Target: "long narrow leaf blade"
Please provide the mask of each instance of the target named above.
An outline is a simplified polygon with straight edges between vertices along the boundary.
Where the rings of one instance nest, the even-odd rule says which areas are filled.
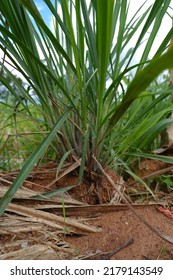
[[[152,60],[143,70],[139,71],[133,80],[130,84],[120,106],[112,116],[110,120],[110,127],[111,127],[117,123],[117,122],[128,108],[133,101],[138,97],[141,92],[145,90],[156,77],[162,72],[167,69],[169,69],[173,68],[173,48],[170,48],[165,54],[158,58]]]
[[[50,132],[44,140],[40,144],[37,148],[25,162],[20,172],[9,189],[0,201],[0,214],[1,216],[4,212],[6,208],[13,198],[18,189],[20,188],[34,166],[45,151],[46,149],[49,145],[64,122],[67,118],[70,110],[69,108],[61,117],[54,126]]]

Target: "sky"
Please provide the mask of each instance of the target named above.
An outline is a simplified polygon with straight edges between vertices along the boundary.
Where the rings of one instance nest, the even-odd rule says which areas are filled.
[[[152,58],[157,50],[163,39],[165,37],[172,25],[172,21],[171,16],[173,16],[173,0],[171,0],[171,2],[170,7],[168,11],[170,14],[170,16],[166,14],[162,22],[158,33],[153,44],[152,49],[149,56],[150,60]],[[142,0],[130,0],[130,5],[129,14],[130,16],[135,13],[134,12],[138,10],[138,8],[146,1]],[[135,58],[136,58],[136,63],[138,63],[140,59],[142,53],[145,46],[146,45],[143,45],[137,50]],[[150,5],[154,4],[155,0],[148,0],[145,5],[145,9],[147,9]],[[136,37],[139,37],[138,32],[135,33]],[[133,42],[130,42],[131,46],[133,47]],[[149,30],[150,33],[152,27]],[[172,7],[172,11],[171,9]],[[134,38],[135,40],[135,37]]]
[[[51,13],[49,10],[49,9],[46,8],[46,5],[43,0],[36,0],[34,1],[36,5],[44,20],[50,28],[51,20],[52,20]],[[52,3],[55,1],[51,0]]]
[[[45,5],[44,0],[35,0],[35,5],[36,3],[37,7],[42,15],[46,23],[50,26],[51,20],[51,12],[50,14],[49,9],[46,8],[46,3]],[[130,4],[130,7],[129,14],[133,15],[132,14],[146,1],[144,0],[129,0]],[[164,31],[164,27],[168,25],[166,24],[169,23],[170,23],[170,19],[167,15],[163,23],[163,27],[162,31]],[[153,0],[147,0],[145,6],[145,7],[149,7],[151,5],[156,1]],[[172,16],[173,14],[173,0],[171,0],[172,12]],[[54,0],[51,0],[52,3],[54,3]],[[170,10],[170,15],[171,13],[171,8]]]
[[[151,53],[151,57],[153,56],[158,45],[160,45],[162,38],[164,38],[168,31],[168,30],[171,26],[172,22],[171,18],[167,15],[165,15],[165,17],[163,21],[162,22],[160,30],[153,48],[153,50]],[[35,0],[37,7],[42,15],[43,18],[49,27],[51,28],[52,24],[52,19],[50,11],[46,7],[46,3],[45,5],[44,0]],[[129,11],[129,18],[134,14],[145,1],[146,0],[129,0],[130,4]],[[147,0],[145,4],[145,9],[151,5],[156,1],[154,0]],[[173,0],[171,0],[171,3],[172,11],[170,7],[169,11],[170,15],[173,16]],[[140,52],[142,52],[142,47],[138,52],[136,59],[138,59],[138,55],[140,58]],[[133,47],[135,43],[131,42],[129,46],[129,47]],[[136,32],[136,37],[137,39],[138,35]],[[54,0],[51,0],[52,3],[54,3]],[[135,36],[134,39],[135,41]]]
[[[165,15],[165,17],[163,21],[162,22],[160,30],[153,47],[152,51],[150,55],[150,57],[151,59],[163,39],[166,35],[168,31],[171,26],[172,22],[171,18],[167,15]],[[34,1],[44,20],[49,27],[52,28],[52,18],[51,13],[47,7],[44,1],[45,0],[34,0]],[[128,0],[130,1],[129,16],[130,18],[132,16],[145,1],[146,0]],[[142,52],[142,47],[140,47],[135,57],[135,61],[132,62],[135,63],[136,63],[140,61],[140,59]],[[146,4],[145,5],[145,9],[156,1],[152,0],[147,0]],[[173,0],[171,0],[171,4],[172,10],[170,7],[169,12],[172,17],[173,15]],[[131,41],[129,44],[129,48],[133,47],[134,45],[134,41]],[[137,39],[139,35],[137,33],[139,32],[136,32],[135,37],[136,35],[136,39]],[[0,57],[2,60],[2,52],[0,52]],[[52,1],[53,4],[54,2],[54,0],[50,0]]]

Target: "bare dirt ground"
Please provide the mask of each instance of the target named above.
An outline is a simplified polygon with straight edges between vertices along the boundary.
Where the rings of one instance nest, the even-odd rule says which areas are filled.
[[[152,260],[161,259],[173,259],[173,245],[166,242],[156,235],[147,227],[143,224],[139,220],[131,211],[127,210],[125,211],[121,210],[119,211],[115,211],[105,214],[103,214],[93,220],[93,224],[101,227],[102,231],[98,233],[92,233],[86,236],[74,238],[68,237],[65,239],[71,244],[77,248],[79,248],[81,253],[87,258],[87,254],[91,253],[91,252],[100,254],[100,259],[102,255],[99,253],[112,252],[123,245],[129,240],[133,239],[133,243],[125,248],[123,248],[118,252],[111,256],[110,259],[123,260],[137,260],[148,259]],[[146,207],[137,210],[140,215],[144,217],[153,225],[173,237],[173,220],[165,217],[156,210],[155,207]]]
[[[98,193],[94,192],[92,187],[85,182],[80,186],[74,188],[65,195],[60,195],[60,198],[52,197],[47,198],[46,202],[37,197],[33,198],[33,194],[39,192],[54,191],[60,188],[74,185],[77,181],[74,171],[56,181],[56,164],[52,163],[41,167],[35,167],[33,171],[24,183],[24,187],[17,193],[15,198],[9,206],[5,213],[0,219],[0,259],[95,259],[140,260],[173,259],[173,245],[157,235],[147,226],[122,202],[112,205],[108,203],[98,204]],[[173,171],[172,166],[167,164],[150,160],[145,160],[135,172],[146,181],[152,178],[151,185],[154,197],[143,188],[130,179],[126,183],[126,187],[125,194],[139,216],[143,218],[154,227],[173,239],[173,212],[172,207],[173,197],[173,193],[164,182],[158,184],[158,181],[154,179],[162,174],[171,178]],[[3,172],[0,174],[1,182],[0,192],[1,198],[19,171],[15,172]],[[69,168],[65,166],[65,171]]]

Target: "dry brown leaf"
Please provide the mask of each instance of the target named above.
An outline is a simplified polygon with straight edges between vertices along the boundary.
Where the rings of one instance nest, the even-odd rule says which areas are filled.
[[[86,232],[96,232],[100,231],[100,229],[96,227],[94,227],[90,225],[84,224],[80,222],[70,218],[66,218],[52,214],[53,213],[47,213],[42,211],[29,208],[24,206],[18,205],[16,205],[12,203],[10,203],[7,208],[6,210],[25,216],[34,218],[42,223],[47,224],[58,229],[62,229],[64,227],[69,227],[69,230],[72,231],[76,232],[76,229],[78,232],[78,230]]]
[[[8,253],[2,254],[0,256],[0,260],[33,260],[40,259],[38,260],[55,259],[60,259],[60,258],[56,252],[51,248],[48,246],[40,244],[36,244],[25,248]]]

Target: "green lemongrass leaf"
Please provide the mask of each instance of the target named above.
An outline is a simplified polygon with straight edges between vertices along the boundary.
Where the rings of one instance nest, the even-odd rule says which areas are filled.
[[[80,0],[76,0],[75,2],[76,8],[77,27],[77,37],[78,35],[77,39],[80,56],[81,69],[82,67],[84,70],[85,66],[85,61],[84,63],[85,57],[85,51],[84,34],[84,30],[81,18],[81,13],[80,11],[81,7],[80,2],[81,2]]]
[[[4,35],[10,38],[15,42],[24,50],[25,54],[26,54],[34,60],[37,66],[39,65],[43,70],[45,72],[51,77],[51,79],[55,81],[61,89],[65,95],[66,91],[65,90],[56,78],[50,71],[36,55],[21,41],[17,37],[2,26],[0,26],[0,30],[3,34]],[[6,51],[5,50],[2,46],[2,50]]]
[[[138,176],[130,169],[127,163],[128,162],[125,162],[121,160],[120,161],[122,165],[125,169],[128,174],[132,176],[135,180],[136,181],[143,185],[150,194],[154,197],[155,197],[154,194],[148,185]]]
[[[60,129],[64,122],[66,120],[71,109],[68,109],[61,117],[56,123],[50,132],[46,137],[39,145],[37,148],[25,162],[21,170],[15,179],[13,183],[9,189],[1,199],[0,202],[0,214],[1,216],[4,212],[6,208],[13,198],[18,189],[20,188],[34,166],[50,144],[57,133],[59,129]]]
[[[119,30],[120,28],[121,32],[119,32],[117,39],[116,47],[116,51],[115,66],[115,70],[116,70],[114,74],[115,76],[116,77],[119,71],[119,66],[118,66],[120,62],[120,58],[122,51],[122,47],[124,34],[125,26],[127,18],[127,0],[123,0],[125,1],[122,1],[121,5],[120,16],[120,25]]]
[[[57,2],[55,6],[55,8],[53,5],[50,0],[44,0],[46,4],[49,8],[52,13],[60,26],[68,39],[70,42],[70,38],[68,30],[61,18],[59,14],[57,12]]]
[[[141,65],[141,66],[146,64],[150,61],[147,61],[139,64],[135,64],[132,66],[126,69],[121,73],[120,73],[118,77],[116,77],[108,88],[105,94],[104,99],[106,99],[113,89],[119,85],[119,84],[123,78],[125,74],[136,68]]]
[[[148,134],[152,135],[152,131],[158,126],[159,128],[161,124],[166,124],[171,122],[172,121],[171,119],[167,119],[163,120],[160,122],[160,119],[167,113],[167,109],[166,109],[164,110],[163,110],[150,116],[150,115],[143,119],[138,126],[134,131],[131,131],[131,134],[126,138],[124,142],[128,145],[129,142],[129,146],[129,148],[131,144],[130,143],[133,143],[134,146],[139,139],[141,140],[139,145],[142,144],[141,141],[143,142],[144,140],[144,143]]]
[[[76,70],[79,82],[79,88],[81,91],[82,85],[82,81],[80,65],[79,57],[78,48],[75,41],[75,36],[74,32],[73,25],[70,13],[68,9],[68,5],[66,0],[64,1],[62,1],[62,6],[64,10],[65,16],[67,22],[70,35],[71,41],[71,46],[73,50],[74,60],[75,58]]]
[[[135,13],[130,21],[130,22],[127,23],[126,28],[125,40],[123,44],[123,48],[128,45],[128,43],[135,34],[138,29],[141,25],[150,10],[150,6],[144,13],[142,9],[147,1],[147,0],[139,7],[139,8],[136,13]],[[139,13],[140,11],[141,15],[139,17]],[[132,53],[134,53],[134,51],[132,48]]]
[[[166,94],[169,79],[166,75],[162,78],[162,82],[152,83],[146,92],[142,92],[163,69],[169,69],[168,65],[159,70],[160,60],[156,64],[156,72],[148,78],[147,73],[151,61],[143,72],[138,71],[149,62],[147,57],[157,36],[161,20],[166,13],[170,0],[155,1],[149,8],[143,3],[137,12],[129,14],[130,1],[118,0],[89,0],[66,0],[58,1],[44,0],[45,8],[52,15],[53,31],[49,21],[45,21],[34,0],[14,0],[1,0],[0,11],[0,26],[1,30],[0,41],[0,46],[7,59],[4,63],[3,74],[6,78],[1,79],[8,92],[8,97],[2,102],[8,104],[8,114],[0,109],[0,117],[8,119],[7,128],[11,130],[12,117],[17,102],[21,103],[20,108],[25,110],[27,120],[29,112],[34,124],[49,131],[61,114],[71,105],[72,109],[69,116],[63,124],[56,139],[51,144],[60,163],[58,172],[69,150],[73,150],[74,156],[82,159],[82,165],[79,169],[80,182],[85,175],[84,168],[89,166],[91,171],[95,170],[93,161],[90,162],[91,154],[95,154],[96,158],[103,163],[105,168],[109,164],[117,168],[117,172],[123,170],[119,166],[119,159],[127,158],[128,165],[137,158],[126,154],[136,150],[143,136],[147,136],[141,152],[146,151],[153,136],[160,132],[161,125],[158,130],[156,125],[166,119],[170,110],[170,103]],[[172,31],[167,30],[155,55],[156,60],[165,50],[171,38]],[[13,78],[13,83],[8,85],[8,77],[12,78],[16,69],[26,80],[27,84],[20,86]],[[21,110],[17,110],[16,128],[19,132],[24,130],[19,120],[25,116]],[[153,122],[153,126],[149,124],[151,135],[147,135],[147,120]],[[19,136],[21,152],[26,142]],[[13,145],[9,155],[17,153]],[[140,56],[138,52],[143,43],[144,48]],[[12,64],[15,71],[7,70]],[[135,72],[139,72],[136,76],[130,84]],[[20,102],[19,95],[26,100]],[[15,100],[13,106],[10,100]],[[6,128],[3,122],[4,132]],[[150,33],[151,24],[153,28]],[[28,84],[30,89],[26,90]],[[139,61],[135,61],[138,56]],[[81,131],[86,131],[84,135]]]
[[[133,172],[132,171],[128,169],[129,170],[126,170],[128,174],[132,176],[135,180],[137,182],[138,182],[145,187],[145,188],[155,199],[155,195],[154,194],[148,185],[138,176]]]
[[[158,58],[153,59],[145,68],[137,73],[133,80],[130,84],[122,101],[122,102],[113,114],[110,120],[109,127],[109,129],[113,127],[122,116],[124,113],[129,107],[134,100],[138,97],[141,92],[145,90],[158,75],[164,71],[164,70],[173,68],[173,48],[170,48],[167,52],[160,57]]]
[[[154,41],[157,35],[159,29],[161,25],[163,17],[164,17],[167,10],[169,6],[170,2],[170,0],[168,1],[163,1],[163,5],[161,9],[160,8],[155,18],[154,24],[153,25],[152,30],[149,35],[149,38],[147,39],[147,43],[144,50],[143,54],[141,58],[141,62],[144,61],[146,61],[153,45],[153,41]]]
[[[35,195],[30,198],[32,199],[46,199],[52,197],[57,196],[68,191],[77,186],[79,186],[79,184],[77,184],[75,185],[70,186],[59,188],[59,189],[47,192],[44,192],[38,195]]]
[[[169,31],[168,33],[163,40],[163,41],[159,47],[154,57],[156,57],[160,55],[160,53],[164,52],[167,46],[168,42],[170,42],[171,39],[173,35],[173,26]]]
[[[56,173],[56,177],[58,177],[58,175],[65,161],[69,155],[73,150],[69,150],[71,151],[68,151],[64,154],[59,163],[57,169]]]
[[[132,60],[136,51],[140,45],[145,35],[147,34],[148,30],[151,26],[157,16],[158,13],[162,7],[162,6],[165,2],[165,0],[161,0],[159,1],[155,1],[150,12],[146,21],[144,25],[137,41],[133,50],[133,52],[130,58],[126,67],[128,67],[128,66]],[[170,0],[168,0],[166,1],[170,3]]]
[[[84,140],[83,140],[84,142],[82,156],[80,167],[78,179],[79,179],[79,183],[83,182],[82,181],[83,176],[86,162],[87,160],[87,155],[89,143],[89,135],[90,131],[88,128],[87,130],[84,136],[83,135]]]
[[[167,156],[156,154],[153,152],[153,154],[149,153],[140,152],[140,154],[133,152],[129,153],[126,153],[126,155],[132,156],[138,158],[138,159],[141,158],[145,159],[147,158],[152,160],[161,161],[169,164],[173,164],[173,157],[169,156]]]
[[[150,113],[152,109],[153,108],[157,105],[162,102],[164,102],[164,98],[165,99],[172,93],[172,89],[164,91],[161,91],[157,93],[159,96],[151,102],[151,100],[147,106],[146,103],[146,99],[148,95],[148,92],[146,95],[144,92],[145,96],[143,103],[140,97],[142,96],[140,94],[139,101],[138,103],[135,102],[139,99],[136,99],[129,109],[131,114],[130,114],[128,119],[121,132],[120,135],[124,133],[125,133],[126,130],[130,128],[136,123]],[[169,107],[166,109],[167,113],[170,111],[171,111],[172,107]],[[140,106],[145,105],[142,107]],[[153,93],[152,96],[153,98]],[[134,107],[134,111],[133,109]]]
[[[173,119],[171,118],[167,118],[169,119],[165,119],[155,124],[152,125],[154,126],[149,129],[147,129],[147,124],[146,126],[143,135],[138,139],[139,145],[138,144],[139,149],[141,149],[147,145],[148,143],[152,143],[153,141],[159,133],[163,131],[167,126],[173,122]]]
[[[44,31],[51,40],[53,44],[55,49],[59,52],[61,53],[68,63],[68,64],[74,72],[76,75],[76,70],[72,62],[67,54],[64,50],[64,49],[57,40],[53,34],[44,22],[42,18],[41,17],[38,12],[29,1],[25,0],[20,0],[20,1],[28,10],[35,20]]]
[[[102,121],[103,109],[103,104],[104,90],[106,82],[106,75],[108,64],[110,49],[111,48],[112,32],[113,13],[114,7],[114,1],[112,0],[107,1],[107,0],[102,1],[96,0],[97,6],[96,12],[97,22],[97,34],[96,32],[98,55],[99,65],[98,69],[99,77],[99,85],[98,92],[99,90],[98,100],[98,104],[97,125],[97,129],[99,129],[101,121]]]
[[[98,68],[98,55],[96,45],[96,37],[94,32],[93,27],[90,20],[88,10],[86,5],[86,1],[80,1],[81,6],[83,14],[85,25],[86,33],[85,31],[85,36],[87,36],[88,40],[86,40],[87,47],[89,48],[89,53],[91,57],[93,64],[94,68]]]

